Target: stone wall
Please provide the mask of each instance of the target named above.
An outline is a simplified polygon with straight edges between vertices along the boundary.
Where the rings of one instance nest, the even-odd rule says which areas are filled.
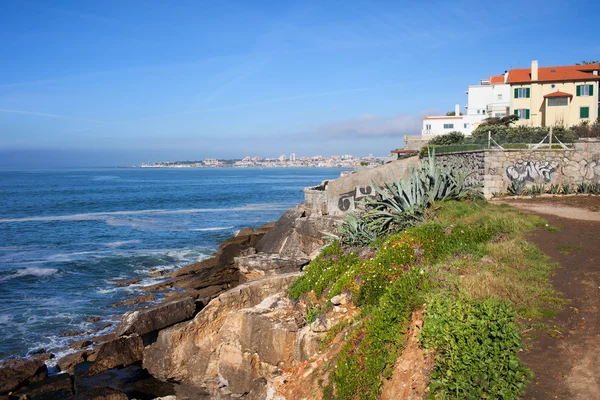
[[[371,196],[374,194],[373,184],[380,185],[405,178],[410,167],[420,163],[419,158],[415,156],[347,175],[331,181],[321,191],[321,186],[305,189],[305,207],[314,213],[338,216],[342,216],[355,209],[355,204],[363,198]]]
[[[402,147],[406,150],[411,150],[420,151],[422,147],[426,145],[429,141],[430,140],[424,139],[423,140],[421,136],[411,136],[405,135],[404,138],[404,147]]]
[[[573,149],[507,150],[496,149],[477,151],[459,152],[436,155],[436,161],[443,165],[450,167],[462,167],[473,174],[473,179],[484,184],[484,195],[489,198],[495,193],[506,192],[513,181],[519,181],[527,184],[566,184],[577,185],[583,182],[588,183],[595,183],[600,182],[600,140],[584,140],[576,142]]]

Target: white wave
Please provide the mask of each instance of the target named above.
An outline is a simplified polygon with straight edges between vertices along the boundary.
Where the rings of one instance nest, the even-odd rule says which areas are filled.
[[[0,219],[0,223],[35,222],[72,221],[78,221],[101,220],[106,221],[117,216],[154,215],[168,215],[185,214],[208,213],[220,212],[243,211],[262,211],[285,210],[290,205],[282,204],[250,204],[242,207],[222,208],[179,209],[167,210],[169,209],[153,209],[129,211],[121,211],[103,212],[76,214],[69,215],[47,216],[41,216],[18,218],[6,218]]]
[[[139,240],[126,240],[124,241],[118,241],[106,243],[105,246],[113,248],[123,246],[121,245],[132,244],[141,243],[141,241]]]
[[[59,270],[52,268],[43,268],[31,267],[27,267],[22,269],[16,270],[13,274],[0,278],[0,282],[2,282],[11,279],[29,275],[44,277],[49,276],[57,272]]]
[[[188,229],[191,231],[219,231],[231,229],[235,228],[232,226],[227,226],[229,227],[216,227],[200,228],[196,228]]]
[[[0,324],[6,324],[10,322],[13,318],[13,316],[4,314],[0,314]]]

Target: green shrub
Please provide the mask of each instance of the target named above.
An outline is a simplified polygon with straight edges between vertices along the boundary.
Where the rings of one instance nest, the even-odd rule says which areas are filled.
[[[432,298],[424,312],[424,324],[421,336],[425,348],[436,348],[436,365],[431,378],[430,389],[435,398],[450,399],[516,399],[524,390],[531,373],[523,366],[518,357],[518,352],[522,347],[521,335],[515,324],[516,315],[510,303],[491,298],[481,301],[453,297],[448,293],[443,293]]]
[[[449,145],[454,145],[463,143],[465,141],[465,137],[463,133],[457,131],[453,131],[446,134],[435,136],[433,139],[429,141],[429,145],[433,145],[434,146],[438,145],[442,146]]]

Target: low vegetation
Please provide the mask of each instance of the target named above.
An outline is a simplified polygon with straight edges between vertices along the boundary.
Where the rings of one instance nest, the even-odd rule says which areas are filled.
[[[518,359],[518,352],[523,346],[520,335],[525,323],[556,312],[563,302],[551,286],[550,277],[553,266],[545,255],[524,240],[524,233],[546,225],[540,218],[523,214],[505,205],[495,205],[463,193],[470,192],[464,187],[450,196],[426,195],[412,208],[399,199],[415,192],[408,189],[424,176],[436,176],[440,171],[430,164],[427,169],[412,173],[410,181],[379,188],[379,199],[365,205],[363,213],[349,217],[349,224],[369,226],[373,217],[371,211],[383,207],[388,222],[384,230],[373,229],[370,236],[356,240],[357,229],[333,242],[306,268],[305,273],[291,286],[290,295],[294,300],[311,298],[311,316],[329,310],[331,297],[348,292],[361,312],[351,321],[337,325],[327,336],[327,343],[336,335],[344,335],[344,343],[335,363],[329,384],[322,388],[325,399],[378,399],[383,386],[383,380],[391,376],[395,360],[402,353],[412,312],[424,307],[424,323],[420,338],[425,349],[435,354],[435,365],[428,388],[432,398],[450,399],[516,398],[524,389],[531,374]],[[408,216],[400,216],[401,224],[392,221],[403,213],[410,215],[410,223],[402,225]]]
[[[581,194],[596,195],[600,194],[600,183],[591,183],[583,182],[577,185],[565,184],[552,184],[548,185],[542,184],[533,184],[527,185],[527,182],[515,180],[507,187],[507,194],[513,196],[533,196],[545,194],[563,195],[574,194]],[[503,195],[503,193],[494,193],[493,196],[498,197]]]

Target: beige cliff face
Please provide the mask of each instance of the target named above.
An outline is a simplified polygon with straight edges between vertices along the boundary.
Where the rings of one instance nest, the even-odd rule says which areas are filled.
[[[247,393],[254,380],[273,373],[275,369],[287,367],[293,360],[293,345],[298,328],[291,314],[291,306],[283,293],[300,274],[293,273],[257,280],[241,285],[211,301],[194,319],[160,331],[157,341],[144,350],[144,367],[154,376],[162,380],[171,380],[209,389],[213,393],[240,393],[233,391],[243,390],[241,393]]]

